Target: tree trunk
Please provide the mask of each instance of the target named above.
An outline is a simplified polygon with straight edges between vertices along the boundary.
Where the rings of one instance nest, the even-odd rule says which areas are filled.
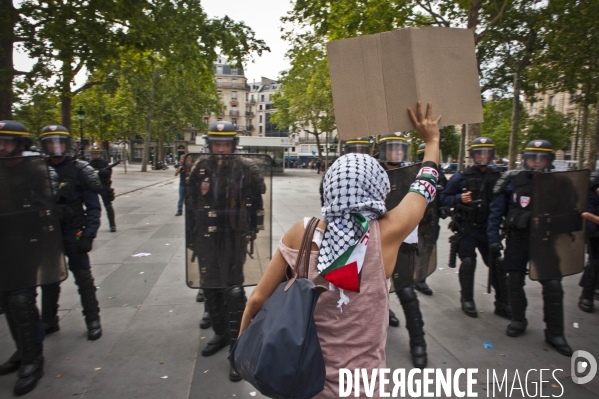
[[[509,145],[508,161],[508,170],[516,169],[516,162],[518,147],[518,133],[520,119],[521,107],[520,101],[521,85],[521,81],[519,72],[515,72],[514,77],[513,92],[514,90],[513,103],[513,108],[511,122],[511,129]]]
[[[463,167],[465,151],[466,131],[466,125],[465,123],[462,127],[458,157],[458,161],[457,170],[461,172],[464,168]]]
[[[159,139],[157,145],[157,153],[158,159],[156,160],[164,163],[165,156],[164,155],[164,141],[161,139]]]
[[[13,58],[14,31],[15,27],[16,13],[12,0],[0,0],[0,120],[8,120],[12,119],[12,110],[13,94],[12,90],[14,77]]]
[[[322,159],[322,152],[320,146],[320,140],[319,135],[321,134],[314,134],[316,140],[317,146],[318,159]]]
[[[469,141],[470,142],[476,138],[480,137],[480,123],[476,123],[472,124],[468,124],[467,126],[468,132],[467,137]]]
[[[595,119],[591,139],[589,156],[588,169],[593,172],[596,168],[598,155],[599,137],[599,97],[595,107]]]
[[[147,172],[147,167],[149,159],[150,153],[151,128],[151,115],[149,111],[146,115],[146,124],[144,142],[144,147],[143,151],[142,160],[141,172]]]
[[[583,101],[582,108],[582,120],[580,140],[581,144],[579,148],[578,161],[578,166],[577,164],[578,169],[583,169],[584,159],[585,144],[587,129],[589,112],[589,108],[588,93],[585,93],[585,97]]]

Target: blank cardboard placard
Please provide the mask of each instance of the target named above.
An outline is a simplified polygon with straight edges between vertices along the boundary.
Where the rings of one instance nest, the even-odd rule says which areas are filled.
[[[341,140],[370,135],[377,135],[414,129],[406,112],[409,106],[415,108],[417,100],[433,103],[434,116],[442,114],[442,125],[482,122],[483,118],[480,88],[473,36],[469,29],[428,27],[424,28],[410,28],[330,42],[327,45],[331,83],[338,133]]]

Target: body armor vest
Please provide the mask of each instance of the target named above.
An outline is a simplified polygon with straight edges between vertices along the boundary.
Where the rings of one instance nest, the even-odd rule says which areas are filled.
[[[105,168],[109,165],[108,162],[102,159],[93,159],[89,161],[90,166],[91,166],[96,170],[101,170]],[[111,180],[110,176],[107,176],[98,174],[99,179],[102,184],[103,188],[110,188],[111,186]]]
[[[510,231],[527,232],[529,228],[529,224],[532,211],[531,212],[532,206],[531,202],[533,190],[532,181],[532,174],[527,171],[522,171],[511,178],[514,185],[514,192],[513,192],[505,222],[505,227],[506,231]]]
[[[472,208],[469,212],[463,211],[462,220],[466,221],[471,225],[478,227],[485,227],[489,214],[489,205],[493,195],[493,189],[497,181],[501,176],[500,172],[494,169],[487,168],[483,176],[477,173],[474,166],[470,166],[462,172],[466,180],[465,188],[472,193],[471,196],[473,201],[477,200],[481,200],[480,205],[470,207]]]
[[[85,212],[83,206],[83,198],[75,193],[76,180],[80,171],[74,162],[73,162],[64,168],[64,173],[59,177],[58,192],[58,206],[61,217],[61,226],[64,231],[72,228],[82,228],[85,224]]]

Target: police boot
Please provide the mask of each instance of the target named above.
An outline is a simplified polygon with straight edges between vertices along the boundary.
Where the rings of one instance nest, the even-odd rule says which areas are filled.
[[[112,204],[110,204],[106,206],[105,207],[108,219],[109,220],[110,232],[116,232],[115,213]]]
[[[399,319],[396,316],[394,312],[390,309],[389,310],[389,325],[393,327],[399,327],[400,323]]]
[[[196,302],[204,302],[205,299],[203,289],[200,288],[196,296]]]
[[[511,321],[506,330],[506,334],[511,337],[517,337],[525,331],[527,326],[527,320],[525,317],[527,301],[524,289],[525,281],[525,273],[520,273],[510,272],[508,275],[508,282],[509,298],[512,316]]]
[[[585,312],[591,313],[593,310],[595,281],[598,275],[597,270],[599,266],[599,260],[591,260],[585,268],[580,284],[583,288],[578,304],[579,308]]]
[[[462,258],[462,261],[459,272],[459,278],[461,289],[461,307],[464,313],[469,316],[475,318],[479,316],[473,299],[474,291],[474,280],[476,263],[476,259],[471,257]]]
[[[214,355],[215,354],[229,343],[226,333],[226,319],[224,297],[223,291],[218,289],[208,289],[204,289],[205,301],[205,308],[209,313],[212,324],[212,327],[215,335],[211,339],[201,353],[205,357]]]
[[[412,286],[410,285],[396,292],[397,293],[406,318],[406,328],[408,329],[410,340],[410,350],[414,367],[422,369],[426,367],[427,363],[427,358],[426,345],[423,328],[424,324],[421,312],[419,306],[419,301]]]
[[[229,323],[229,328],[230,350],[232,349],[239,335],[241,321],[247,300],[243,287],[239,286],[235,286],[226,290],[226,300]],[[233,367],[230,367],[229,379],[234,382],[240,381],[242,378]]]
[[[99,312],[100,312],[99,305],[95,294],[96,290],[93,277],[91,273],[91,269],[83,269],[81,270],[74,270],[73,273],[75,278],[75,282],[79,289],[80,298],[83,309],[82,314],[85,316],[85,320],[88,331],[88,340],[98,340],[102,335],[102,328],[101,328]]]
[[[15,322],[18,336],[18,344],[20,355],[20,364],[18,370],[18,379],[12,392],[17,396],[23,395],[31,391],[36,387],[38,380],[42,378],[43,374],[43,367],[44,359],[42,353],[42,345],[38,340],[40,334],[38,322],[39,320],[39,315],[34,294],[18,294],[10,297],[10,310]]]
[[[424,280],[420,282],[414,284],[414,288],[420,292],[426,295],[433,295],[433,292],[426,282],[426,280]]]
[[[42,285],[41,288],[42,295],[41,296],[41,322],[46,335],[51,334],[60,330],[59,319],[57,314],[59,305],[58,302],[61,290],[60,283],[56,283],[54,284]]]
[[[200,329],[207,329],[211,327],[212,325],[209,312],[206,309],[206,305],[204,305],[205,310],[199,324]]]
[[[21,362],[21,353],[18,348],[18,344],[19,340],[17,326],[13,316],[10,310],[9,301],[9,297],[8,293],[2,293],[0,305],[5,309],[6,317],[12,337],[17,346],[17,351],[10,357],[8,361],[0,365],[0,375],[4,375],[15,372],[19,369]]]
[[[551,280],[545,280],[541,281],[543,288],[544,312],[544,318],[547,328],[545,331],[545,341],[552,346],[561,354],[567,356],[571,356],[573,352],[566,341],[564,334],[563,296],[562,284],[560,280],[553,279]]]
[[[497,258],[496,257],[493,270],[495,283],[495,309],[494,313],[499,316],[511,319],[512,315],[509,299],[508,288],[507,275],[504,270],[503,265],[503,258]]]

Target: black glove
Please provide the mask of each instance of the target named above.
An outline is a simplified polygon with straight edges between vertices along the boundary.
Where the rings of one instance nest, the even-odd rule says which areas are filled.
[[[113,202],[115,198],[115,192],[113,188],[108,188],[107,190],[108,194],[108,198],[110,202]]]
[[[92,250],[93,242],[93,238],[88,236],[83,236],[79,239],[78,246],[78,251],[81,253],[87,253],[91,251]]]
[[[489,244],[489,248],[492,253],[498,253],[502,250],[504,249],[504,248],[501,242],[495,242]]]

